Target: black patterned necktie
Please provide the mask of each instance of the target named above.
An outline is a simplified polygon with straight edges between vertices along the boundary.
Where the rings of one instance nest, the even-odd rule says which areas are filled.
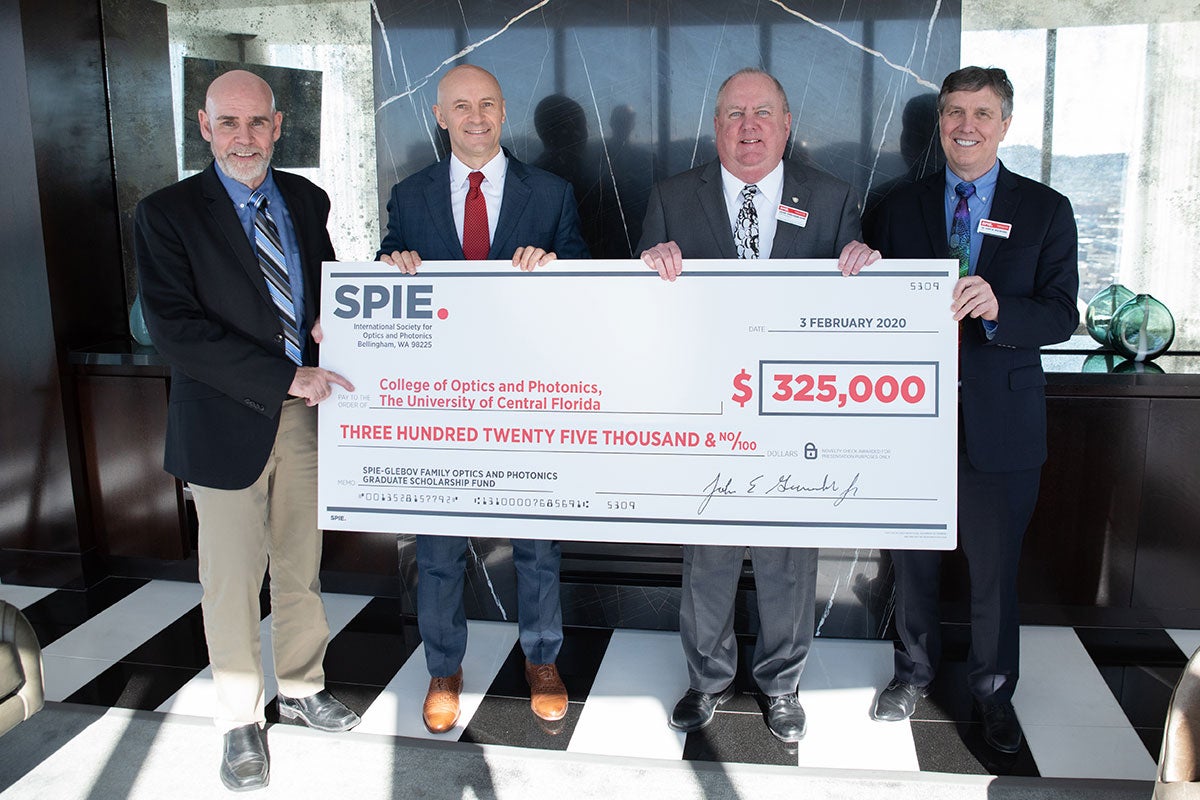
[[[743,202],[736,219],[734,237],[739,259],[757,259],[759,255],[759,231],[757,213],[753,201],[757,191],[757,184],[748,184],[741,191]]]
[[[268,210],[268,200],[264,193],[256,191],[251,194],[250,201],[256,212],[254,220],[256,253],[272,299],[282,324],[286,355],[296,364],[302,364],[301,350],[292,292],[286,262],[277,227]]]

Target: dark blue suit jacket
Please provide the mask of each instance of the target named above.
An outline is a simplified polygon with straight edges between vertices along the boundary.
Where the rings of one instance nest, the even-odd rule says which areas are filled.
[[[961,409],[968,454],[972,465],[980,471],[999,472],[1033,469],[1046,461],[1045,379],[1038,348],[1070,338],[1078,324],[1077,232],[1070,200],[1049,187],[1010,172],[1001,164],[989,219],[1013,224],[1008,240],[984,235],[976,273],[991,285],[999,304],[998,328],[992,341],[985,337],[981,320],[968,318],[963,326],[961,346]],[[865,241],[888,258],[950,258],[944,196],[945,172],[940,172],[894,191],[868,214],[863,225]]]
[[[172,368],[165,453],[165,470],[184,480],[219,489],[243,489],[259,478],[276,437],[280,410],[297,369],[285,354],[281,325],[253,247],[212,164],[206,170],[143,198],[135,211],[135,250],[143,312],[155,345]],[[274,180],[288,207],[301,254],[305,293],[303,331],[309,331],[318,312],[322,262],[336,260],[326,227],[331,204],[325,192],[305,178],[274,169]],[[308,342],[308,364],[317,364],[317,345]]]
[[[506,152],[508,163],[500,212],[488,258],[494,260],[509,260],[518,247],[535,246],[555,253],[559,259],[588,258],[588,250],[583,240],[574,192],[568,182],[548,172],[522,163]],[[388,207],[388,230],[376,257],[396,251],[415,250],[423,260],[461,260],[465,259],[455,226],[450,200],[449,159],[443,159],[397,183],[392,189]]]

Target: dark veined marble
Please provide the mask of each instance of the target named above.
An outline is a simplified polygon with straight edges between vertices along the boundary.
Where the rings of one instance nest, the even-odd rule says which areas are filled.
[[[930,0],[848,4],[837,0],[725,0],[625,2],[585,0],[428,3],[405,0],[376,0],[373,33],[380,218],[392,184],[447,154],[447,142],[431,114],[438,79],[452,66],[470,62],[490,70],[500,79],[508,115],[503,144],[518,158],[561,175],[574,185],[592,257],[628,258],[638,238],[651,183],[715,157],[712,116],[716,91],[724,77],[745,66],[763,67],[778,76],[788,94],[794,123],[788,156],[808,160],[854,185],[864,197],[873,198],[897,180],[926,173],[938,163],[933,95],[945,74],[959,66],[961,2]]]

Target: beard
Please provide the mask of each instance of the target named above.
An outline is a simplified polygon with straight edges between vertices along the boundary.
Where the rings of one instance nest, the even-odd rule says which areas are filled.
[[[229,177],[243,184],[257,186],[265,176],[270,163],[273,152],[273,147],[265,152],[255,147],[252,151],[256,156],[253,160],[237,159],[232,154],[232,150],[222,154],[214,153],[214,157],[225,174]]]

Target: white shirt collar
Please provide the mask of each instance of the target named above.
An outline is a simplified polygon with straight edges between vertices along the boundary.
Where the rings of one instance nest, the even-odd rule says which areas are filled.
[[[767,201],[769,207],[773,204],[779,202],[782,195],[782,188],[784,169],[782,159],[773,170],[756,183],[759,192]],[[741,191],[747,185],[721,165],[722,185],[727,205],[740,208],[742,201],[740,195]]]
[[[507,157],[502,149],[479,170],[485,175],[485,184],[489,183],[498,188],[503,186],[507,168]],[[450,157],[450,182],[452,187],[460,187],[467,183],[469,174],[474,170],[463,163],[453,152]]]

